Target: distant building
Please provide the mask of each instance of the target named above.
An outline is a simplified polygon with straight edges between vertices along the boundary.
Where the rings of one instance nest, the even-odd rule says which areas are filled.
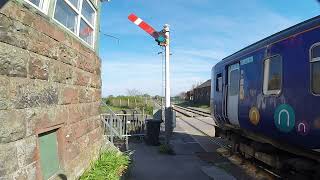
[[[207,81],[203,83],[197,87],[193,90],[193,99],[194,103],[196,103],[210,105],[210,98],[211,84],[211,80],[207,80]]]
[[[188,101],[192,101],[193,99],[193,92],[191,89],[189,92],[188,90],[185,94],[185,100]]]
[[[98,56],[99,28],[100,0],[10,0],[6,2],[2,0],[0,4],[0,179],[76,179],[89,166],[91,161],[97,157],[104,141],[99,109],[101,98],[101,63]]]

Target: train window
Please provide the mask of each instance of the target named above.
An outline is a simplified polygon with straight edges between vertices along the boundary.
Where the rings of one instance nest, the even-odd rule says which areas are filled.
[[[311,87],[313,93],[316,94],[320,94],[320,44],[316,45],[317,46],[312,47],[311,52]]]
[[[218,92],[222,91],[222,74],[220,73],[221,74],[217,74],[216,81],[216,91]]]
[[[231,96],[238,95],[239,91],[239,71],[237,68],[236,70],[232,70],[230,73],[230,78],[229,91],[229,95]]]
[[[263,93],[267,95],[275,95],[280,93],[281,92],[282,80],[282,61],[281,56],[275,56],[270,58],[269,58],[264,61],[264,76],[263,89]]]

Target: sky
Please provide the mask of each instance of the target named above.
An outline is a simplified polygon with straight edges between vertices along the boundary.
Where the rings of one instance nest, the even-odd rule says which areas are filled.
[[[172,54],[170,60],[171,92],[172,96],[191,89],[192,85],[210,79],[211,69],[215,64],[225,57],[253,43],[282,30],[320,14],[320,4],[315,0],[192,0],[113,0],[102,3],[100,47],[100,55],[102,62],[102,93],[103,97],[111,95],[126,95],[129,90],[136,89],[143,93],[154,95],[163,95],[162,56],[157,53],[162,51],[153,38],[127,19],[128,15],[134,13],[160,32],[164,24],[170,24],[171,42],[170,46]],[[116,39],[101,34],[111,35],[120,39],[119,43]]]

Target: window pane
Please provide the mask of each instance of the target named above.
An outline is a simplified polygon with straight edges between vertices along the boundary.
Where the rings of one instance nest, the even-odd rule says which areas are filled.
[[[30,0],[28,1],[35,5],[39,7],[40,7],[40,0]]]
[[[319,58],[320,56],[320,45],[318,46],[313,47],[311,51],[311,54],[312,58],[311,56],[312,60],[314,58]]]
[[[219,77],[218,80],[218,91],[222,91],[222,77]]]
[[[316,62],[311,64],[312,68],[312,92],[316,94],[320,94],[320,62]]]
[[[86,20],[90,22],[91,25],[95,24],[94,23],[93,24],[95,12],[94,11],[87,1],[88,0],[83,0],[82,10],[82,14],[86,19]]]
[[[92,45],[93,33],[93,29],[87,25],[83,19],[81,19],[80,28],[80,38],[82,39],[91,45]]]
[[[216,79],[216,91],[221,91],[222,89],[222,77],[221,73],[216,75],[217,76]]]
[[[273,57],[270,61],[269,67],[268,90],[280,90],[281,88],[281,71],[282,67],[281,64],[281,60],[279,56]]]
[[[232,72],[231,70],[230,77],[230,81],[229,94],[230,96],[237,95],[238,95],[239,89],[239,70],[233,70]]]
[[[279,93],[281,89],[282,79],[282,61],[280,56],[276,56],[266,60],[264,62],[264,77],[263,90],[264,94],[277,94]]]
[[[79,9],[79,0],[69,0],[69,2],[73,5],[78,9]]]
[[[66,27],[71,30],[71,31],[76,32],[77,16],[76,12],[73,10],[71,8],[64,0],[57,0],[56,4],[55,15],[54,13],[54,18],[61,23]]]

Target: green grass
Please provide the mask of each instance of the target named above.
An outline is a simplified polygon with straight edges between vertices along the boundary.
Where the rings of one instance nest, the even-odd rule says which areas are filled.
[[[96,161],[92,163],[90,169],[85,172],[80,178],[80,180],[119,180],[122,175],[124,174],[128,167],[130,163],[130,158],[128,154],[120,154],[115,151],[104,151]]]
[[[145,114],[153,115],[153,101],[148,98],[141,96],[119,96],[115,97],[111,96],[113,97],[103,98],[103,102],[104,100],[108,106],[110,106],[113,111],[117,111],[129,109],[138,109],[142,112],[144,109]]]
[[[109,106],[109,107],[113,112],[117,112],[123,110],[124,108],[112,106]],[[108,108],[105,106],[100,106],[101,112],[103,113],[107,113],[108,112]]]

